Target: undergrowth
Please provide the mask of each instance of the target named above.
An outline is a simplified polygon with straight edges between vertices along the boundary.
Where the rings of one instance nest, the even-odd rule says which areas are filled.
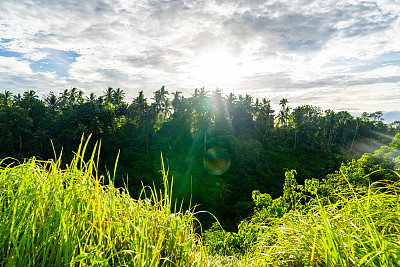
[[[256,204],[265,203],[261,208],[256,209],[252,217],[239,224],[237,233],[225,232],[218,224],[214,224],[212,228],[205,232],[205,243],[209,253],[220,255],[242,254],[245,258],[252,254],[257,259],[255,266],[400,266],[400,183],[391,181],[380,181],[365,187],[356,188],[350,183],[329,195],[320,197],[317,193],[303,205],[299,197],[289,210],[286,202],[295,201],[296,197],[271,199],[268,194],[261,194],[256,190],[253,195]],[[288,190],[291,196],[297,196],[299,192]],[[286,178],[290,180],[293,175],[292,170]],[[348,181],[344,175],[343,180]]]
[[[196,234],[196,227],[201,227],[195,216],[195,209],[183,210],[181,205],[171,199],[173,182],[163,164],[160,171],[163,178],[163,188],[144,187],[138,199],[131,198],[128,191],[122,188],[115,188],[112,177],[105,185],[104,178],[98,174],[100,144],[96,144],[87,162],[83,161],[88,142],[80,144],[73,160],[65,169],[61,168],[61,155],[54,160],[44,161],[32,158],[16,166],[8,166],[0,168],[0,266],[303,266],[400,266],[400,205],[399,201],[400,183],[391,181],[373,183],[366,187],[354,187],[342,172],[347,185],[326,195],[319,193],[324,187],[312,179],[303,187],[296,184],[293,171],[287,173],[283,197],[274,200],[266,194],[255,191],[253,197],[257,205],[261,205],[249,219],[241,222],[237,233],[230,233],[223,230],[218,222],[202,235]],[[304,202],[304,192],[312,196]]]
[[[149,188],[144,187],[140,198],[136,200],[131,198],[125,189],[115,188],[112,180],[106,185],[102,184],[103,177],[98,176],[98,156],[100,148],[97,143],[88,163],[83,161],[87,144],[81,144],[70,165],[64,170],[60,169],[61,159],[59,158],[54,161],[42,161],[31,158],[26,163],[13,167],[9,166],[0,169],[0,266],[204,266],[199,236],[195,234],[193,210],[184,211],[171,202],[172,179],[168,181],[168,172],[162,167],[163,189]]]

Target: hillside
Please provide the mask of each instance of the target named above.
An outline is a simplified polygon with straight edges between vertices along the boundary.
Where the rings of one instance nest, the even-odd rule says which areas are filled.
[[[296,170],[286,171],[282,197],[273,198],[268,194],[255,190],[252,195],[256,207],[251,217],[241,222],[236,233],[226,232],[216,220],[211,230],[202,232],[196,217],[196,207],[185,210],[170,198],[175,182],[162,165],[163,188],[142,187],[139,199],[130,198],[128,190],[114,187],[115,169],[108,185],[104,185],[105,178],[98,174],[98,159],[100,148],[97,143],[87,162],[83,161],[88,143],[82,143],[68,167],[62,170],[60,158],[50,161],[41,161],[33,158],[20,165],[1,168],[0,172],[0,241],[1,266],[59,266],[63,265],[142,266],[307,266],[397,266],[400,262],[398,242],[400,242],[400,209],[398,203],[400,173],[396,172],[400,167],[399,133],[388,147],[383,147],[374,154],[366,154],[361,158],[342,165],[339,172],[327,175],[324,180],[308,179],[300,186],[295,178]],[[199,228],[202,236],[195,233]]]
[[[75,156],[71,153],[78,145],[82,135],[92,137],[87,149],[93,149],[95,141],[102,140],[99,172],[106,177],[113,170],[116,157],[120,152],[120,158],[114,182],[117,187],[127,185],[132,197],[137,198],[143,184],[160,186],[162,182],[160,175],[160,153],[164,154],[165,164],[175,178],[174,199],[183,200],[183,207],[188,208],[190,199],[202,210],[213,212],[227,230],[234,231],[242,220],[250,215],[254,207],[251,195],[253,190],[267,193],[275,198],[281,196],[286,170],[296,169],[298,182],[313,178],[321,179],[338,169],[342,163],[388,144],[399,129],[399,123],[384,124],[381,112],[365,113],[360,117],[353,117],[349,112],[328,110],[324,111],[317,107],[306,105],[291,108],[288,99],[280,100],[280,110],[273,110],[269,99],[254,99],[249,95],[236,95],[232,93],[224,96],[219,89],[209,93],[203,88],[195,89],[192,96],[185,97],[178,91],[171,94],[163,87],[154,92],[153,98],[146,98],[142,91],[132,101],[125,101],[124,90],[109,88],[100,96],[90,95],[85,97],[84,93],[76,88],[68,89],[59,95],[51,92],[40,99],[32,89],[21,95],[14,95],[8,91],[0,94],[0,158],[11,157],[23,162],[27,158],[35,157],[45,160],[54,158],[53,145],[56,151],[63,151],[62,168]],[[223,154],[228,165],[221,169],[207,169],[204,160],[206,155],[216,159]],[[198,216],[206,229],[211,227],[214,219],[206,213]]]

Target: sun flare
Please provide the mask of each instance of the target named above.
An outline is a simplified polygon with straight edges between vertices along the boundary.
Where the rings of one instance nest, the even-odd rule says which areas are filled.
[[[194,60],[191,75],[195,80],[205,86],[216,87],[220,87],[237,82],[240,78],[240,73],[238,64],[233,56],[225,50],[220,49],[202,53],[197,56]]]

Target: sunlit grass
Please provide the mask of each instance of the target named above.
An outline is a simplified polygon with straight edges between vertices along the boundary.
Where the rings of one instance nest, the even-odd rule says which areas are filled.
[[[173,182],[163,164],[160,171],[163,178],[163,188],[144,187],[138,199],[132,199],[126,189],[114,187],[112,176],[106,186],[103,177],[98,176],[99,147],[97,143],[87,162],[83,161],[88,142],[81,144],[73,160],[65,169],[61,169],[61,156],[52,161],[41,161],[33,158],[21,165],[2,167],[0,172],[0,266],[230,266],[234,267],[249,266],[400,266],[400,205],[399,200],[400,186],[399,182],[381,182],[362,189],[355,189],[351,186],[326,198],[317,197],[304,208],[288,212],[281,218],[271,218],[268,224],[252,224],[249,228],[256,236],[239,232],[248,248],[242,253],[233,252],[220,255],[208,250],[195,227],[201,227],[195,216],[194,208],[184,211],[179,204],[171,199]],[[222,230],[216,239],[223,239],[227,233]]]
[[[400,266],[400,206],[399,201],[400,183],[375,183],[368,188],[360,191],[350,188],[337,194],[339,201],[330,204],[326,199],[317,199],[307,212],[293,211],[287,214],[282,218],[274,221],[272,225],[264,226],[263,242],[260,243],[259,252],[261,256],[268,265],[295,266]]]
[[[97,175],[96,156],[100,148],[96,146],[89,161],[85,163],[83,159],[87,143],[80,146],[71,164],[64,171],[60,167],[61,160],[51,161],[40,161],[33,158],[22,164],[15,167],[4,167],[0,171],[0,266],[7,266],[171,266],[204,266],[199,237],[195,234],[193,210],[184,211],[172,204],[171,197],[172,182],[167,179],[168,171],[161,169],[164,186],[160,191],[155,188],[144,188],[140,199],[133,200],[125,190],[115,188],[111,179],[108,185],[103,185],[102,178]]]

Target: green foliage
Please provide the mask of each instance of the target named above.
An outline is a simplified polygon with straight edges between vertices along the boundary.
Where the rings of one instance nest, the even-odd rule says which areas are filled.
[[[390,146],[398,150],[400,150],[400,133],[397,133],[390,144]]]
[[[177,184],[173,197],[184,201],[185,208],[190,198],[204,209],[216,215],[226,230],[233,231],[241,221],[251,213],[254,205],[251,198],[252,191],[256,189],[269,194],[274,200],[286,192],[285,198],[274,204],[276,216],[280,216],[295,205],[305,203],[301,188],[285,188],[285,169],[297,169],[296,180],[301,185],[311,177],[321,180],[329,173],[339,170],[342,163],[356,155],[360,156],[365,152],[371,152],[382,144],[389,145],[391,138],[398,130],[397,124],[386,125],[382,121],[382,113],[376,112],[355,118],[345,111],[335,112],[308,105],[289,107],[289,99],[281,99],[279,109],[275,113],[268,98],[258,99],[248,95],[223,94],[221,90],[209,92],[204,88],[196,88],[193,95],[183,96],[178,90],[170,95],[171,90],[163,86],[147,99],[142,92],[128,102],[123,89],[107,87],[100,97],[93,94],[86,96],[83,91],[73,87],[58,94],[51,92],[41,99],[32,89],[20,95],[6,91],[0,94],[0,157],[14,157],[21,162],[33,156],[45,160],[53,157],[52,142],[57,151],[64,151],[62,168],[75,157],[71,151],[79,144],[82,134],[91,135],[97,140],[102,140],[102,156],[99,163],[99,173],[107,176],[107,169],[113,169],[115,157],[120,149],[121,158],[116,175],[115,186],[123,186],[125,181],[133,197],[138,198],[142,185],[162,184],[158,172],[160,164],[159,153],[163,153]],[[230,169],[221,176],[212,176],[205,171],[203,162],[204,150],[217,146],[229,153],[232,159]],[[198,215],[205,228],[209,228],[213,222],[211,217]],[[371,175],[368,179],[374,181],[385,175],[389,177],[391,173],[380,171]],[[390,148],[392,154],[382,153],[397,159],[396,145]],[[313,197],[312,192],[303,193],[306,198]],[[381,165],[381,169],[392,168],[387,165]],[[90,143],[87,148],[92,149],[95,145]],[[367,170],[358,176],[364,177]]]
[[[383,147],[373,154],[366,154],[358,160],[352,160],[342,165],[339,171],[327,175],[325,179],[306,179],[303,185],[299,185],[295,178],[296,170],[286,171],[283,196],[273,199],[269,194],[254,190],[252,196],[255,206],[253,215],[239,224],[237,233],[226,232],[216,225],[206,232],[204,240],[209,252],[224,255],[241,254],[244,258],[251,254],[257,259],[255,266],[264,266],[263,262],[273,266],[398,266],[400,262],[400,227],[400,208],[398,204],[400,189],[400,174],[396,171],[398,167],[399,153],[392,141],[391,147]]]
[[[268,193],[262,193],[258,190],[253,191],[252,196],[254,202],[256,206],[252,220],[261,223],[269,222],[273,218],[281,218],[283,215],[291,210],[298,210],[303,208],[308,195],[313,196],[317,195],[318,190],[321,188],[320,181],[314,178],[310,179],[306,179],[304,185],[298,185],[298,184],[295,178],[296,170],[286,171],[283,193],[283,196],[273,199]]]
[[[328,186],[325,196],[329,191],[346,187],[348,182],[357,187],[366,187],[371,183],[381,180],[398,180],[397,175],[392,171],[400,168],[400,153],[396,148],[383,146],[373,154],[369,153],[365,153],[361,158],[357,160],[353,159],[340,167],[340,170],[332,174],[327,175],[326,183]],[[344,175],[347,180],[342,179]]]
[[[266,261],[273,265],[290,266],[306,265],[321,266],[397,266],[400,262],[398,242],[400,241],[400,230],[397,225],[400,221],[400,211],[397,204],[399,189],[398,184],[381,184],[369,189],[365,192],[352,191],[353,197],[348,196],[349,187],[345,191],[337,192],[339,200],[331,204],[320,204],[326,202],[322,199],[311,206],[307,212],[293,211],[287,214],[269,226],[270,230],[275,232],[274,238],[265,237],[265,244],[260,246]]]
[[[204,241],[207,245],[207,251],[212,254],[217,254],[227,256],[251,254],[253,252],[256,245],[259,242],[258,237],[261,230],[261,226],[252,222],[246,221],[242,221],[238,226],[238,232],[227,232],[222,228],[218,222],[214,223],[210,229],[206,230],[203,235]]]
[[[191,209],[186,211],[176,208],[171,199],[172,181],[168,179],[168,172],[162,167],[163,193],[155,188],[143,188],[142,197],[136,200],[132,199],[126,190],[114,187],[112,179],[108,185],[103,185],[103,177],[98,177],[98,154],[100,147],[96,146],[88,162],[82,162],[88,143],[81,145],[70,165],[64,170],[60,169],[61,161],[39,161],[33,158],[22,164],[15,167],[5,167],[0,170],[0,240],[0,266],[63,266],[70,265],[91,266],[95,265],[108,266],[204,266],[199,241],[193,227],[196,220]]]
[[[257,207],[259,206],[263,207],[267,206],[268,208],[272,202],[272,198],[269,194],[265,193],[261,194],[259,190],[254,190],[252,193],[252,197],[254,202]]]
[[[329,174],[323,179],[305,179],[303,184],[297,181],[297,170],[286,171],[282,196],[274,198],[269,194],[254,189],[251,195],[255,206],[252,217],[240,222],[236,232],[225,231],[218,221],[200,237],[196,232],[196,225],[200,227],[190,203],[187,210],[172,201],[173,178],[168,178],[168,173],[161,158],[161,178],[162,188],[143,186],[137,200],[130,197],[128,189],[116,188],[117,170],[116,163],[107,185],[99,172],[99,158],[100,146],[96,143],[88,161],[83,161],[89,145],[88,140],[80,145],[72,161],[65,169],[61,169],[61,159],[44,161],[33,158],[15,167],[7,166],[0,168],[0,266],[62,266],[66,265],[137,266],[361,266],[398,266],[400,262],[400,208],[398,204],[400,195],[399,152],[395,143],[380,149],[373,154],[366,154],[359,159],[345,162],[336,173]]]

